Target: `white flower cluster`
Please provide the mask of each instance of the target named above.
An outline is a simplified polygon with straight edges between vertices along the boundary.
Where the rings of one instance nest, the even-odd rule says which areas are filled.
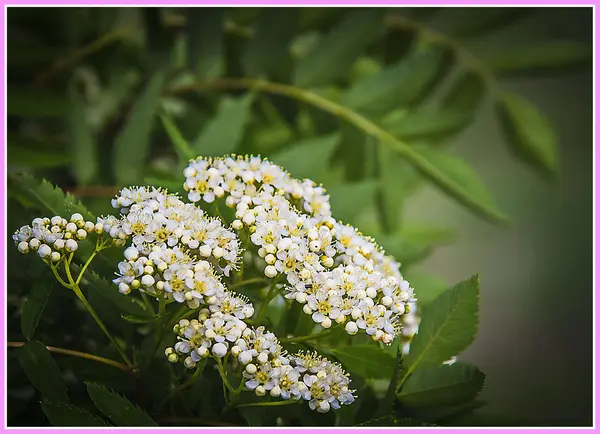
[[[251,240],[266,263],[263,273],[271,278],[283,273],[288,283],[287,296],[305,305],[303,309],[316,322],[328,329],[334,321],[345,326],[346,331],[351,335],[363,330],[375,340],[390,344],[401,328],[401,318],[407,304],[414,301],[412,290],[398,271],[399,265],[370,238],[364,236],[354,228],[336,221],[331,217],[329,199],[324,189],[309,180],[299,181],[292,178],[278,166],[257,157],[194,159],[184,171],[186,179],[184,186],[191,201],[205,200],[211,202],[217,197],[225,197],[226,203],[236,210],[236,219],[231,226],[237,230],[247,228],[251,234]]]
[[[22,253],[27,253],[31,251],[36,251],[40,257],[47,261],[55,263],[63,259],[68,255],[76,251],[79,247],[78,241],[86,239],[88,234],[92,232],[100,234],[104,231],[102,224],[95,224],[90,221],[85,221],[81,214],[75,212],[68,221],[60,216],[37,218],[33,220],[31,226],[23,226],[13,234],[13,240],[18,249]]]
[[[352,403],[355,399],[354,390],[350,390],[350,378],[339,364],[333,363],[315,353],[301,353],[289,355],[284,351],[274,334],[267,331],[262,327],[252,328],[234,315],[202,310],[197,321],[181,320],[174,330],[180,338],[174,348],[167,348],[165,353],[171,362],[176,362],[182,358],[186,367],[194,368],[201,359],[211,356],[220,360],[229,354],[235,358],[235,364],[243,369],[243,385],[258,396],[268,395],[286,400],[304,400],[309,402],[309,408],[323,413]]]

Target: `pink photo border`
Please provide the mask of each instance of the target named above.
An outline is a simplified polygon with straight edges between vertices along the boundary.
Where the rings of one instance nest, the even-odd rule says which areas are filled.
[[[2,289],[0,293],[0,303],[5,306],[7,286],[6,275],[6,250],[9,245],[6,202],[7,194],[6,151],[6,106],[7,102],[6,89],[6,21],[7,7],[12,6],[133,6],[182,6],[186,5],[209,6],[372,6],[500,6],[561,6],[565,7],[584,6],[596,6],[597,1],[589,0],[579,1],[575,4],[557,1],[531,0],[524,2],[506,1],[479,1],[457,0],[453,1],[443,0],[423,0],[419,2],[406,2],[390,0],[379,0],[371,4],[357,0],[343,1],[338,0],[324,2],[319,0],[305,0],[300,2],[263,0],[259,2],[248,0],[213,2],[203,2],[191,0],[179,0],[174,5],[164,1],[150,0],[145,1],[137,0],[126,1],[110,0],[88,4],[66,0],[48,1],[21,0],[7,3],[3,2],[0,12],[2,67],[2,79],[0,83],[0,94],[4,100],[0,110],[3,120],[0,131],[3,138],[0,164],[2,172],[1,183],[2,200],[0,207],[0,213],[4,221],[0,230],[2,242],[0,256],[3,266]],[[571,428],[435,428],[396,428],[392,427],[364,428],[208,428],[199,427],[179,428],[154,428],[149,430],[164,432],[180,432],[192,429],[210,433],[226,434],[243,431],[256,431],[279,430],[296,433],[321,432],[331,432],[358,431],[364,432],[391,431],[401,431],[405,433],[419,433],[425,430],[434,430],[438,432],[470,432],[480,430],[492,433],[510,432],[525,432],[535,430],[558,430],[565,432],[596,430],[597,401],[595,394],[598,380],[596,376],[597,350],[596,342],[598,327],[595,314],[598,308],[598,301],[594,290],[593,296],[594,309],[594,368],[593,379],[594,386],[593,405],[593,427]],[[593,87],[594,105],[594,142],[598,144],[600,136],[595,128],[596,122],[600,122],[596,109],[596,65],[598,41],[595,25],[600,17],[600,9],[594,7],[594,83]],[[594,147],[593,153],[594,181],[593,191],[594,209],[594,276],[593,280],[595,289],[597,281],[596,270],[598,259],[596,255],[596,198],[599,182],[594,171],[600,161]],[[41,428],[6,428],[5,391],[0,397],[0,429],[28,433],[38,432]],[[1,378],[0,390],[6,391],[7,380],[6,367],[6,344],[1,344],[0,349],[0,357],[3,363],[4,373]],[[6,325],[6,308],[2,308],[0,315],[3,339],[7,342]],[[134,433],[146,428],[118,429],[122,432]],[[105,432],[105,428],[91,428],[84,431],[99,433]],[[72,431],[72,429],[45,428],[54,431]],[[85,430],[82,428],[73,428],[77,430]]]

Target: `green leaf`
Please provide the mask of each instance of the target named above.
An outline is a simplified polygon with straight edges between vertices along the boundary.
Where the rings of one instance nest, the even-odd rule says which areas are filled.
[[[504,48],[500,51],[488,53],[484,58],[484,62],[496,73],[501,75],[534,73],[543,73],[553,70],[561,70],[567,68],[591,63],[592,55],[592,47],[587,43],[575,41],[556,40],[539,42],[534,44],[521,44],[508,48]]]
[[[153,420],[141,409],[133,404],[126,398],[115,392],[97,384],[86,382],[87,389],[90,396],[97,408],[119,426],[157,426],[157,423]]]
[[[141,180],[141,175],[149,151],[154,117],[160,104],[160,98],[165,78],[165,73],[160,71],[153,75],[131,109],[126,123],[115,139],[113,155],[114,174],[119,185],[131,185]]]
[[[482,35],[487,35],[494,31],[511,24],[518,19],[530,14],[533,9],[522,7],[518,8],[512,7],[493,8],[493,7],[460,7],[456,8],[443,8],[433,20],[441,25],[435,27],[439,30],[455,37],[474,37]]]
[[[404,427],[413,426],[436,426],[431,424],[420,421],[408,418],[397,418],[391,415],[377,418],[355,425],[356,427],[373,426],[389,427],[394,426],[406,426]]]
[[[290,145],[283,151],[276,154],[270,158],[274,163],[279,165],[294,177],[299,179],[308,178],[318,181],[320,175],[324,173],[327,169],[329,164],[329,160],[333,154],[335,148],[339,142],[340,138],[338,133],[307,139],[305,139]]]
[[[472,112],[467,112],[441,109],[443,110],[421,110],[391,117],[387,117],[382,122],[382,126],[388,130],[389,132],[402,139],[418,139],[423,138],[434,139],[441,139],[460,130],[469,123],[473,116]]]
[[[33,336],[52,290],[52,283],[48,282],[40,281],[34,283],[30,292],[26,297],[21,315],[21,330],[26,339],[29,340]]]
[[[485,375],[476,367],[467,363],[457,362],[451,365],[421,368],[414,371],[406,381],[398,394],[399,402],[409,407],[426,407],[463,404],[475,399],[481,390],[485,380]]]
[[[393,413],[397,388],[398,388],[398,383],[403,369],[402,350],[401,341],[396,344],[396,357],[394,369],[385,395],[379,406],[377,413],[378,415],[383,416]]]
[[[354,11],[347,18],[320,41],[316,48],[305,57],[298,61],[294,74],[293,82],[300,87],[305,87],[329,84],[343,76],[348,72],[352,64],[368,46],[379,37],[383,30],[383,17],[385,13],[385,8],[371,8]]]
[[[66,427],[82,427],[105,426],[107,425],[102,419],[81,408],[64,403],[44,402],[41,404],[42,408],[48,419],[53,426]]]
[[[386,68],[379,73],[357,82],[348,92],[343,101],[344,105],[354,109],[380,113],[385,113],[394,108],[411,105],[420,99],[436,78],[446,58],[443,49],[436,49],[416,50],[396,63]]]
[[[251,117],[250,107],[253,101],[254,93],[250,92],[244,96],[236,98],[224,98],[220,101],[216,115],[205,125],[193,144],[193,148],[196,153],[205,157],[218,156],[229,154],[235,151],[240,144],[243,138],[245,128]]]
[[[271,7],[267,8],[262,8],[258,21],[256,33],[253,38],[249,43],[244,53],[244,67],[249,76],[259,76],[264,75],[268,77],[272,76],[281,70],[281,65],[290,57],[290,44],[296,33],[299,17],[298,11],[292,8],[280,7]]]
[[[64,95],[46,90],[29,88],[22,88],[11,86],[7,90],[7,115],[26,117],[60,117],[68,115],[70,111],[70,102]]]
[[[114,304],[119,310],[140,317],[148,317],[148,313],[144,304],[132,295],[126,295],[122,294],[118,291],[117,286],[99,276],[97,273],[88,271],[82,281],[84,285],[89,287],[93,291]]]
[[[366,208],[371,205],[379,184],[377,180],[368,179],[363,181],[338,185],[330,188],[327,191],[330,196],[330,200],[332,212],[336,219],[343,222],[352,223],[357,215]]]
[[[29,379],[38,391],[39,390],[43,397],[50,401],[59,402],[68,402],[69,400],[66,387],[62,379],[57,365],[47,349],[41,342],[33,340],[28,342],[23,346],[16,349],[20,364]]]
[[[396,364],[395,358],[391,355],[383,351],[374,345],[348,345],[332,349],[332,353],[340,360],[345,369],[354,374],[368,378],[388,378],[391,376]]]
[[[197,7],[187,8],[188,55],[191,68],[200,78],[214,78],[223,74],[224,70],[224,36],[223,36],[225,13],[225,9],[221,8]]]
[[[452,84],[442,98],[441,105],[443,109],[464,113],[469,112],[474,116],[482,101],[487,91],[486,86],[479,74],[467,71],[459,75],[453,80]]]
[[[429,305],[423,310],[422,317],[418,332],[412,340],[410,351],[405,360],[408,369],[405,377],[419,367],[439,364],[457,355],[469,346],[473,341],[477,332],[478,322],[479,281],[478,275],[474,275],[470,278],[460,282],[440,295]]]
[[[132,315],[126,315],[124,314],[120,316],[126,321],[133,324],[144,324],[148,323],[153,322],[159,318],[157,317],[140,316]]]
[[[40,180],[36,179],[31,174],[9,174],[9,180],[10,190],[18,194],[21,202],[25,205],[36,209],[51,216],[58,215],[66,218],[70,217],[73,213],[81,213],[86,218],[92,218],[92,216],[82,203],[69,193],[65,193],[59,188],[54,186],[49,182],[44,179]]]
[[[558,152],[557,138],[551,122],[527,100],[515,94],[506,92],[501,95],[496,107],[508,144],[516,156],[546,175],[555,175],[558,170]]]
[[[187,140],[183,137],[181,133],[169,115],[162,115],[161,118],[164,128],[172,143],[176,151],[179,156],[180,162],[184,162],[195,157],[195,154]]]
[[[63,151],[54,149],[34,149],[23,147],[11,142],[9,137],[7,150],[9,166],[19,166],[31,169],[35,169],[52,168],[68,166],[72,160],[71,156]]]
[[[480,216],[494,222],[501,223],[506,223],[508,219],[496,207],[487,189],[473,169],[462,160],[458,158],[434,149],[423,146],[416,146],[412,148],[416,153],[413,158],[418,161],[418,168],[424,173],[423,169],[427,169],[427,175],[435,174],[438,186],[444,191]],[[443,184],[438,183],[441,177]]]
[[[71,112],[68,118],[69,150],[73,156],[73,169],[75,177],[79,185],[84,185],[88,184],[93,180],[97,173],[98,167],[98,159],[95,140],[92,130],[86,119],[86,107],[77,95],[71,96]]]

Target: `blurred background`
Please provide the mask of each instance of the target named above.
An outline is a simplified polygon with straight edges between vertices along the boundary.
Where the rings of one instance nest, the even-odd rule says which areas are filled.
[[[142,182],[177,189],[185,153],[178,141],[188,142],[198,155],[253,152],[285,163],[293,175],[310,177],[331,190],[334,213],[369,233],[403,262],[408,278],[432,287],[459,281],[478,271],[481,275],[480,325],[477,340],[460,358],[477,364],[487,375],[480,414],[502,414],[525,425],[591,425],[592,417],[592,8],[388,8],[366,19],[351,8],[294,8],[287,11],[256,8],[210,9],[12,8],[8,9],[8,174],[26,171],[54,183],[80,197],[96,215],[110,211],[109,199],[120,186]],[[376,153],[363,133],[316,108],[287,97],[220,86],[197,88],[195,80],[217,83],[221,77],[257,77],[310,89],[383,125],[404,142],[451,154],[469,165],[486,187],[468,173],[467,183],[475,189],[487,188],[497,208],[513,221],[508,228],[478,217],[400,160]],[[497,89],[524,97],[548,122],[540,148],[523,125],[540,124],[538,116],[520,112],[521,120],[503,123]],[[18,314],[27,285],[23,274],[9,274],[9,339],[19,340]],[[9,233],[22,224],[23,204],[9,187]],[[442,50],[437,60],[411,64],[414,52]],[[390,159],[397,176],[392,186],[381,163]],[[365,99],[364,93],[393,97],[386,104]],[[13,423],[20,424],[26,412],[13,404]],[[399,204],[390,205],[390,185]],[[389,87],[374,88],[373,77]],[[413,96],[405,89],[419,88]]]

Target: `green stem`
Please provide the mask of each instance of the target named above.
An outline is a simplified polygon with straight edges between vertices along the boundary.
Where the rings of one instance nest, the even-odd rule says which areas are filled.
[[[140,291],[141,296],[144,303],[151,313],[152,312],[155,316],[156,314],[156,312],[148,297],[145,292],[142,292]]]
[[[229,286],[230,288],[234,288],[243,286],[256,283],[261,283],[265,282],[265,278],[260,277],[262,278],[253,278],[241,281]]]
[[[262,323],[263,318],[266,313],[267,308],[270,302],[276,297],[277,293],[277,285],[275,281],[271,286],[271,287],[264,300],[260,308],[256,318],[255,322],[259,324]]]
[[[331,334],[337,326],[325,330],[321,332],[310,335],[303,336],[299,337],[289,338],[284,338],[280,339],[280,343],[299,343],[322,338]]]
[[[60,275],[58,273],[56,266],[51,264],[50,267],[55,277],[59,282],[61,285],[69,289],[73,288],[71,286],[71,285],[64,281]]]
[[[78,285],[83,277],[85,272],[91,263],[94,258],[98,253],[100,251],[97,247],[92,254],[90,256],[84,265],[81,269],[79,274],[75,282],[76,285]],[[70,264],[70,259],[69,262]]]
[[[278,406],[291,405],[296,404],[300,402],[300,400],[293,400],[289,400],[275,401],[250,403],[240,404],[236,406],[237,408],[248,407],[252,407],[273,406]]]
[[[225,370],[222,362],[220,358],[215,358],[220,375],[222,379],[222,381],[224,385],[230,392],[234,394],[236,393],[236,389],[230,384],[227,378]]]

